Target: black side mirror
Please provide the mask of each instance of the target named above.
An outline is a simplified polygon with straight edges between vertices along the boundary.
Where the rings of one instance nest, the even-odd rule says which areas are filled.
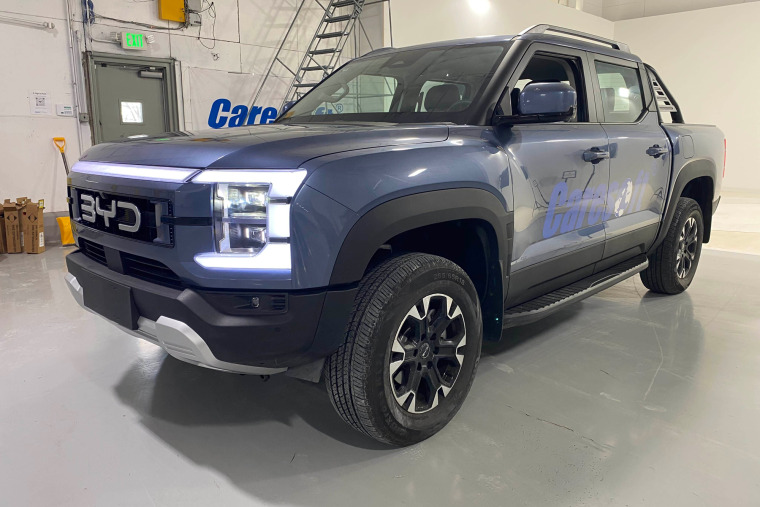
[[[568,120],[574,116],[577,106],[577,93],[569,84],[557,82],[548,82],[544,83],[531,83],[525,86],[519,95],[516,114],[510,115],[499,115],[494,118],[494,124],[503,125],[545,122],[558,122]]]

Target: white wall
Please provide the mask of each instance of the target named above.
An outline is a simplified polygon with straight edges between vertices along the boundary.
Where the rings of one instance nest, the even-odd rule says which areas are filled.
[[[760,3],[755,2],[616,22],[615,37],[630,44],[631,50],[656,68],[664,82],[678,101],[687,122],[717,124],[726,135],[728,146],[727,168],[724,189],[760,190],[760,171],[758,167],[756,151],[760,137],[760,101],[757,91],[760,86],[760,66],[757,61],[760,50]]]
[[[391,20],[393,31],[393,46],[400,47],[428,42],[486,35],[515,34],[532,25],[544,23],[557,25],[593,33],[605,37],[612,37],[614,30],[613,23],[588,13],[561,5],[554,0],[391,0],[392,9]]]
[[[3,162],[0,166],[0,199],[22,196],[46,200],[47,211],[66,211],[66,181],[60,155],[51,142],[54,136],[66,136],[68,158],[71,164],[80,156],[78,128],[83,150],[91,145],[90,126],[75,119],[52,115],[34,116],[30,114],[29,97],[31,90],[50,93],[54,103],[74,105],[67,23],[66,0],[0,0],[0,16],[52,22],[57,26],[51,32],[0,21],[0,67],[3,73],[0,88],[0,152]],[[208,12],[204,13],[202,26],[176,31],[143,28],[101,19],[92,26],[90,36],[96,39],[106,39],[111,32],[126,29],[152,34],[156,41],[143,52],[130,52],[134,56],[171,57],[179,61],[178,83],[180,102],[182,98],[182,78],[190,68],[214,69],[235,74],[252,74],[261,80],[286,33],[300,0],[214,0],[217,16],[215,29]],[[96,14],[164,27],[178,25],[157,19],[156,1],[116,0],[94,0]],[[285,59],[297,67],[301,55],[315,31],[323,12],[315,0],[308,0],[288,41]],[[78,37],[81,48],[99,52],[127,54],[118,44],[84,40],[80,0],[68,0],[74,20],[72,26]],[[361,18],[373,44],[381,46],[383,25],[383,3],[365,7]],[[354,54],[354,43],[358,55],[371,49],[364,34],[356,30],[356,35],[344,54],[348,57]],[[271,105],[279,106],[280,96],[275,92],[268,95]],[[190,125],[188,114],[185,128],[205,128],[205,125]],[[288,85],[291,79],[283,77],[278,83]]]
[[[757,0],[603,0],[602,16],[608,19],[615,21],[667,14],[722,6],[734,4],[740,4]]]

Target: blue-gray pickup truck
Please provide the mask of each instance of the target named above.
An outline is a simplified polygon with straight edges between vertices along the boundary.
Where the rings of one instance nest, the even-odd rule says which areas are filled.
[[[132,334],[155,343],[179,360],[223,371],[259,375],[282,373],[325,384],[334,408],[348,424],[371,437],[397,446],[427,439],[446,425],[460,408],[473,382],[483,340],[501,340],[513,326],[530,323],[637,274],[649,290],[667,295],[683,292],[694,279],[703,243],[708,242],[725,169],[725,137],[716,127],[685,124],[679,106],[655,70],[630,53],[626,44],[555,26],[537,25],[515,36],[480,38],[374,51],[343,65],[296,102],[287,104],[276,123],[194,133],[180,132],[92,147],[75,166],[69,180],[69,204],[78,250],[67,256],[67,283],[78,303]]]

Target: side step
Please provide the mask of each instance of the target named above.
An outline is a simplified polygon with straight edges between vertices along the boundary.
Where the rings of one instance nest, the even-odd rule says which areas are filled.
[[[646,269],[650,263],[644,254],[634,258],[544,295],[506,310],[503,319],[503,327],[505,328],[528,324],[541,319],[563,308],[567,305],[580,301],[614,285]]]

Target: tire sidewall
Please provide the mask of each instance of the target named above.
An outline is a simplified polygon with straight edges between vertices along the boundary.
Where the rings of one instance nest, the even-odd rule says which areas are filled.
[[[677,226],[673,232],[674,234],[673,243],[678,249],[680,234],[689,218],[694,217],[697,223],[697,246],[694,259],[686,277],[681,278],[677,275],[676,268],[677,264],[675,260],[677,251],[670,252],[673,265],[671,274],[675,283],[682,291],[687,289],[694,279],[701,255],[702,246],[704,231],[704,225],[703,218],[700,207],[695,201],[691,201],[689,205],[680,216],[678,221]]]
[[[448,423],[462,405],[472,383],[479,359],[482,336],[482,325],[477,294],[472,284],[464,273],[447,266],[419,269],[397,286],[390,301],[383,310],[374,332],[374,345],[371,355],[367,391],[368,396],[382,396],[384,402],[375,404],[373,417],[380,421],[400,440],[421,440],[435,433]],[[452,298],[461,309],[464,318],[467,340],[464,351],[464,361],[452,390],[433,410],[420,414],[413,414],[403,409],[394,398],[389,379],[389,367],[391,348],[399,327],[410,308],[423,298],[433,294],[443,294]]]

